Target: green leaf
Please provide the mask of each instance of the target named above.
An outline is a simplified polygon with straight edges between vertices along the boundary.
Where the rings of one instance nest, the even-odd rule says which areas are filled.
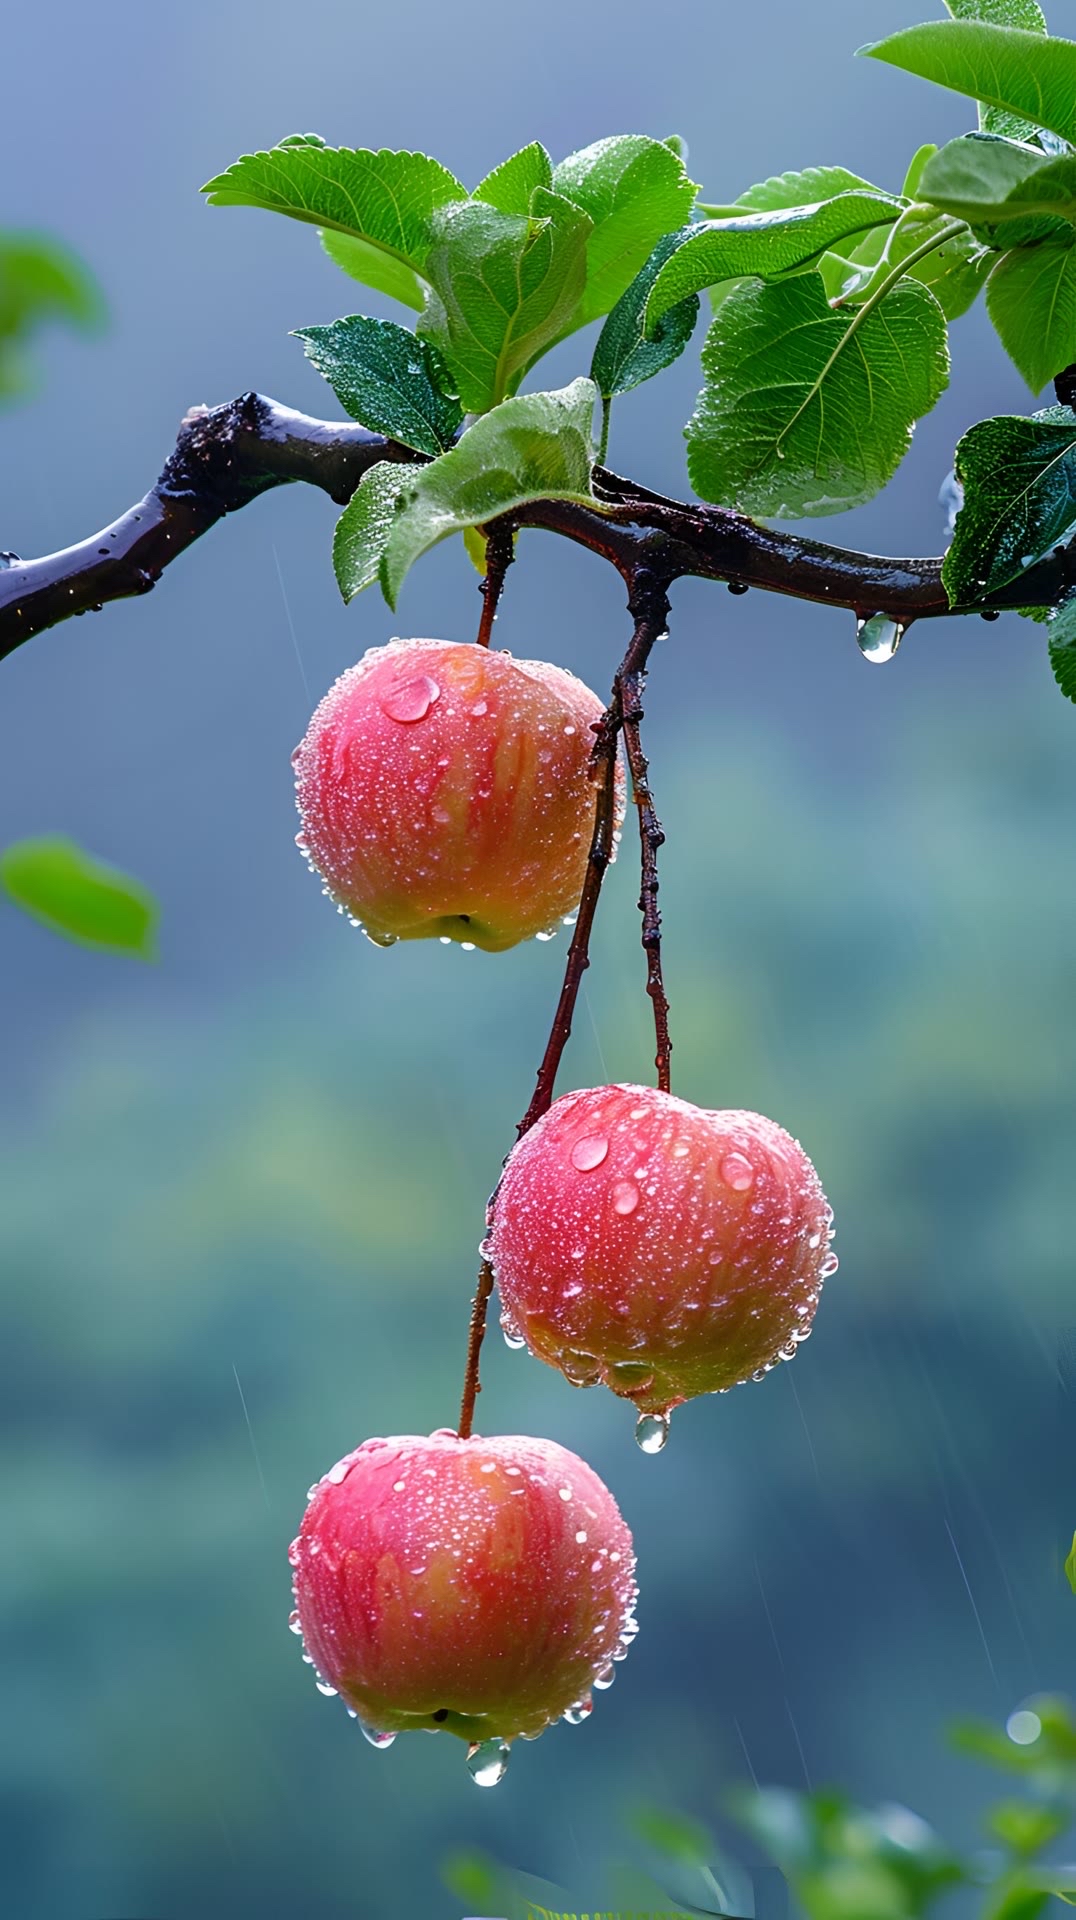
[[[604,400],[627,391],[669,366],[681,354],[691,335],[700,309],[696,294],[667,310],[660,318],[650,339],[643,330],[648,295],[661,268],[680,243],[681,235],[673,234],[660,240],[644,267],[608,315],[596,344],[590,372]]]
[[[1066,237],[1066,223],[1076,223],[1076,156],[1052,158],[1030,148],[1001,140],[967,136],[951,141],[927,164],[920,186],[922,198],[946,212],[967,220],[990,246],[1002,249],[1052,236]]]
[[[648,303],[646,321],[648,334],[664,312],[693,293],[724,280],[749,276],[772,278],[803,266],[847,236],[896,219],[901,210],[900,203],[892,197],[856,189],[819,204],[745,214],[699,223],[678,236],[680,243],[657,276]]]
[[[0,856],[0,885],[11,901],[53,931],[78,944],[132,954],[147,960],[154,958],[158,908],[152,895],[137,881],[112,866],[99,862],[66,837],[49,836],[16,842]]]
[[[23,343],[39,328],[54,319],[85,330],[94,330],[104,320],[104,301],[95,281],[78,257],[46,235],[30,232],[0,229],[0,399],[16,393],[26,385],[27,375],[22,356]]]
[[[433,216],[438,208],[466,196],[466,189],[438,162],[421,153],[327,147],[300,135],[268,151],[244,156],[202,188],[212,205],[250,206],[277,212],[345,237],[352,245],[326,242],[330,257],[365,284],[415,305],[416,275],[421,275],[433,241]]]
[[[529,394],[508,400],[476,422],[453,450],[417,472],[409,467],[402,501],[384,551],[380,572],[384,596],[394,608],[408,569],[420,555],[442,539],[510,511],[534,499],[567,499],[598,507],[591,495],[591,472],[595,455],[592,428],[596,389],[590,380],[580,378],[559,391]]]
[[[368,471],[337,523],[333,545],[333,564],[340,591],[347,602],[378,579],[381,560],[394,525],[398,502],[410,477],[410,470],[401,462],[379,462]]]
[[[530,213],[532,195],[536,187],[550,189],[554,183],[551,159],[545,147],[535,141],[511,156],[488,174],[474,191],[473,198],[484,202],[505,213],[526,216]]]
[[[727,217],[734,209],[747,208],[759,211],[772,211],[823,202],[848,191],[861,190],[871,193],[878,192],[869,182],[841,167],[812,167],[770,177],[752,186],[729,205],[720,207],[700,204],[699,211],[707,217]]]
[[[469,411],[484,412],[512,393],[530,364],[564,330],[583,290],[590,219],[567,200],[540,187],[533,192],[531,217],[505,214],[478,200],[451,205],[436,215],[437,237],[427,262],[427,274],[437,296],[428,307],[421,324],[423,333],[436,340],[458,381],[461,399]]]
[[[938,149],[935,143],[926,143],[918,148],[908,167],[902,189],[902,195],[912,201],[916,198],[923,172],[928,162],[937,153]]]
[[[1051,611],[1047,621],[1048,651],[1050,666],[1059,690],[1076,705],[1076,596]],[[1065,1571],[1070,1585],[1076,1594],[1076,1534],[1074,1536],[1072,1548],[1065,1562]]]
[[[948,355],[944,315],[930,291],[908,278],[900,279],[875,306],[835,312],[829,305],[820,274],[810,272],[773,285],[750,282],[736,289],[717,312],[703,349],[704,387],[687,430],[689,472],[702,498],[757,514],[788,517],[839,512],[871,499],[892,476],[910,442],[913,423],[933,406],[948,381]]]
[[[1076,1533],[1074,1533],[1072,1547],[1065,1563],[1065,1571],[1071,1588],[1076,1594]],[[1076,641],[1076,606],[1072,606],[1070,617],[1071,633],[1064,635],[1064,644],[1073,645]],[[1072,689],[1069,693],[1069,698],[1076,698],[1076,672],[1073,673]],[[1072,667],[1076,668],[1076,652],[1074,652]]]
[[[999,1803],[990,1809],[988,1816],[988,1828],[1012,1852],[1026,1857],[1039,1853],[1063,1832],[1069,1824],[1068,1815],[1057,1808],[1025,1800],[1012,1800]]]
[[[667,144],[638,134],[606,138],[565,158],[553,171],[553,189],[587,214],[593,224],[587,247],[585,288],[572,326],[581,326],[611,309],[646,261],[659,237],[683,225],[689,215],[698,189],[686,175],[682,158]]]
[[[368,428],[434,458],[451,445],[463,421],[463,412],[442,357],[432,343],[387,320],[354,316],[323,326],[295,330],[312,364],[328,381],[346,411]]]
[[[327,256],[350,277],[366,287],[374,289],[421,313],[426,305],[426,293],[423,282],[417,273],[403,261],[354,236],[324,229],[319,234],[321,245]]]
[[[710,1858],[714,1850],[713,1837],[702,1824],[684,1815],[656,1807],[641,1806],[635,1809],[631,1823],[635,1833],[653,1849],[669,1858],[691,1866],[703,1864]]]
[[[1068,409],[1054,406],[1032,417],[1000,416],[976,423],[962,438],[955,453],[955,476],[964,489],[964,499],[943,568],[943,581],[952,605],[973,605],[1017,579],[1076,528],[1076,416]]]
[[[990,316],[1004,347],[1035,394],[1076,359],[1076,234],[1064,245],[1046,243],[1009,252],[998,262],[987,283],[986,302]]]
[[[1021,28],[1041,34],[1047,31],[1046,21],[1037,0],[944,0],[949,12],[956,18],[989,22],[997,25]],[[980,102],[980,125],[985,130],[1017,139],[1027,139],[1035,136],[1037,129],[1021,117],[1000,108],[985,106]]]
[[[860,52],[995,108],[1003,108],[1070,141],[1076,134],[1076,44],[1023,29],[963,19],[923,23],[861,48]]]
[[[960,317],[972,305],[998,258],[976,240],[969,228],[963,226],[943,238],[950,219],[918,204],[905,209],[893,227],[873,229],[855,248],[848,262],[841,262],[835,254],[827,255],[821,266],[831,296],[858,303],[870,296],[887,274],[933,238],[940,243],[909,267],[909,275],[931,289],[949,321]],[[835,285],[828,286],[831,272]]]

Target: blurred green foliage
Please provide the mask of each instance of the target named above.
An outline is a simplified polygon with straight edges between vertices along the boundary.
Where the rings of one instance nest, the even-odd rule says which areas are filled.
[[[105,308],[100,290],[85,263],[53,237],[42,233],[0,228],[0,403],[19,397],[33,384],[26,348],[35,334],[50,322],[60,321],[84,330],[94,330],[103,323]]]
[[[114,867],[98,861],[65,836],[43,836],[16,842],[0,853],[0,889],[12,903],[55,932],[77,944],[131,954],[144,959],[153,959],[158,911],[154,899],[141,884]]]

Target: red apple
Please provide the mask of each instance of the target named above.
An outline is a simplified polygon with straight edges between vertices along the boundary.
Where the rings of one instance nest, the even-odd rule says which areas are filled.
[[[584,1461],[551,1441],[518,1436],[464,1440],[444,1429],[429,1435],[369,1439],[330,1470],[314,1489],[291,1553],[297,1614],[292,1617],[324,1691],[338,1691],[378,1745],[400,1730],[444,1728],[478,1747],[492,1741],[494,1770],[505,1743],[520,1735],[532,1738],[561,1716],[584,1717],[592,1685],[609,1684],[612,1661],[621,1655],[636,1630],[631,1612],[635,1597],[633,1542],[612,1495]]]
[[[509,1158],[494,1207],[490,1245],[507,1334],[581,1386],[602,1381],[646,1415],[662,1415],[694,1395],[723,1390],[767,1371],[808,1335],[823,1280],[838,1264],[829,1247],[832,1216],[814,1169],[799,1144],[774,1122],[751,1112],[705,1110],[651,1088],[616,1085],[567,1094],[519,1141]],[[665,1435],[652,1421],[639,1436],[654,1451]]]
[[[318,707],[294,759],[301,830],[297,843],[325,880],[327,890],[377,944],[434,936],[495,952],[552,929],[579,904],[594,818],[596,794],[589,761],[603,704],[575,675],[549,663],[514,660],[504,652],[432,639],[395,640],[368,653],[338,680]]]

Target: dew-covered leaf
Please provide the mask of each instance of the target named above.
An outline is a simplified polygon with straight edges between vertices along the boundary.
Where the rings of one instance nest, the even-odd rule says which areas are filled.
[[[962,437],[955,454],[955,475],[964,492],[964,503],[956,519],[953,538],[943,566],[943,580],[951,605],[969,605],[998,592],[1025,572],[1076,530],[1076,416],[1066,407],[1051,407],[1031,417],[1001,416],[978,422]]]
[[[516,396],[482,417],[464,434],[457,446],[424,468],[407,468],[400,503],[381,559],[380,576],[385,597],[393,607],[408,569],[423,552],[450,535],[481,524],[537,498],[572,499],[597,508],[591,494],[591,472],[594,460],[593,417],[596,393],[594,383],[581,377],[562,390]]]
[[[1076,135],[1076,43],[1016,27],[969,19],[948,19],[916,25],[859,49],[862,53],[971,98],[988,107],[1004,109],[1069,141]]]
[[[345,601],[349,601],[378,579],[381,560],[394,524],[397,502],[410,477],[409,471],[402,462],[379,462],[368,471],[337,522],[333,545],[333,562],[337,581]]]
[[[468,411],[485,412],[512,393],[530,364],[566,328],[582,293],[586,271],[586,244],[592,225],[587,215],[561,196],[540,187],[533,191],[530,216],[505,214],[479,200],[453,204],[436,215],[436,239],[427,260],[427,275],[436,294],[423,316],[420,330],[440,348],[458,383],[461,398]]]
[[[944,0],[949,13],[959,19],[990,22],[997,25],[1021,28],[1040,34],[1047,33],[1047,24],[1038,0]],[[1033,124],[1003,108],[991,107],[980,103],[979,116],[982,129],[1015,139],[1028,139],[1038,131]]]
[[[686,175],[683,159],[668,143],[637,134],[606,138],[565,158],[554,170],[553,189],[584,211],[593,223],[587,243],[586,284],[572,325],[578,326],[609,312],[643,266],[659,238],[683,225],[690,213],[698,188]]]
[[[964,219],[993,247],[1002,249],[1050,237],[1066,237],[1066,226],[1076,225],[1076,156],[1053,157],[1006,140],[965,135],[946,144],[927,165],[920,183],[921,197],[948,214]]]
[[[128,953],[144,959],[155,958],[155,936],[159,910],[153,897],[136,879],[90,855],[64,836],[48,836],[18,841],[0,854],[0,887],[11,901],[48,928],[77,944]]]
[[[431,342],[389,321],[353,315],[328,325],[295,330],[312,365],[325,377],[347,412],[367,428],[433,457],[450,447],[463,421],[463,411],[442,357]]]
[[[590,372],[604,400],[628,391],[673,363],[689,341],[699,313],[699,298],[693,294],[661,315],[650,338],[644,330],[646,308],[651,288],[662,266],[679,244],[681,235],[673,234],[660,239],[649,260],[609,314],[596,343]]]
[[[768,211],[747,210],[741,214],[698,223],[679,234],[679,243],[657,275],[647,305],[646,326],[649,333],[665,311],[702,289],[726,280],[750,276],[772,278],[802,267],[848,236],[897,219],[902,204],[891,196],[855,189],[818,204]]]
[[[536,187],[550,189],[554,183],[551,158],[541,142],[534,141],[511,156],[488,174],[475,189],[472,197],[488,204],[504,213],[526,216],[530,212],[532,195]]]
[[[820,266],[831,295],[859,303],[873,293],[891,270],[932,239],[938,244],[908,268],[909,275],[931,289],[949,321],[959,318],[974,302],[997,259],[963,224],[954,230],[951,218],[917,204],[906,208],[892,228],[876,228],[857,244],[849,259],[841,262],[835,254],[827,255]]]
[[[1046,622],[1049,660],[1051,669],[1059,689],[1066,698],[1076,704],[1076,596],[1051,611]],[[1076,1535],[1074,1535],[1072,1548],[1065,1562],[1065,1571],[1071,1587],[1076,1593]]]
[[[363,283],[415,305],[416,276],[421,275],[433,238],[432,218],[438,207],[466,197],[466,189],[441,164],[424,154],[405,151],[333,148],[299,135],[270,150],[243,156],[203,188],[211,205],[249,206],[276,212],[344,237],[345,245],[325,240],[330,256]]]
[[[1044,243],[1011,251],[998,262],[990,276],[986,294],[987,310],[1005,349],[1035,395],[1076,358],[1076,233],[1064,244]]]
[[[821,203],[849,191],[860,190],[875,194],[879,190],[859,176],[841,167],[816,166],[775,175],[755,184],[729,203],[720,206],[700,203],[698,211],[706,217],[726,217],[741,207],[765,212]]]
[[[928,288],[902,278],[874,308],[831,309],[820,274],[805,273],[775,284],[748,282],[735,289],[714,316],[703,351],[704,386],[687,430],[689,469],[694,487],[704,499],[762,515],[788,517],[839,512],[871,499],[888,482],[908,447],[914,422],[932,408],[948,381],[948,352],[944,314]]]

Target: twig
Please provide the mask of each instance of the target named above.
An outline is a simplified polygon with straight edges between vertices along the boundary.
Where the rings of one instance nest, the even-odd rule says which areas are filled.
[[[620,693],[623,733],[639,827],[641,858],[641,882],[639,908],[642,915],[641,941],[647,958],[647,990],[653,1005],[656,1047],[655,1060],[659,1091],[670,1092],[670,1064],[669,1003],[664,986],[661,953],[661,915],[658,905],[659,882],[658,851],[666,839],[655,809],[649,781],[649,764],[642,747],[641,724],[644,717],[642,691],[645,680],[645,664],[621,674]],[[635,609],[636,617],[635,651],[647,653],[663,634],[670,603],[662,581],[640,583]]]
[[[459,1439],[468,1439],[471,1435],[477,1396],[481,1389],[479,1374],[480,1352],[485,1335],[488,1304],[494,1286],[494,1275],[490,1261],[484,1257],[479,1269],[471,1316],[464,1384],[458,1428]]]
[[[478,645],[488,647],[491,641],[493,625],[507,570],[514,560],[515,531],[511,522],[505,518],[493,522],[486,533],[486,572],[479,589],[483,597],[483,607],[477,638]]]

